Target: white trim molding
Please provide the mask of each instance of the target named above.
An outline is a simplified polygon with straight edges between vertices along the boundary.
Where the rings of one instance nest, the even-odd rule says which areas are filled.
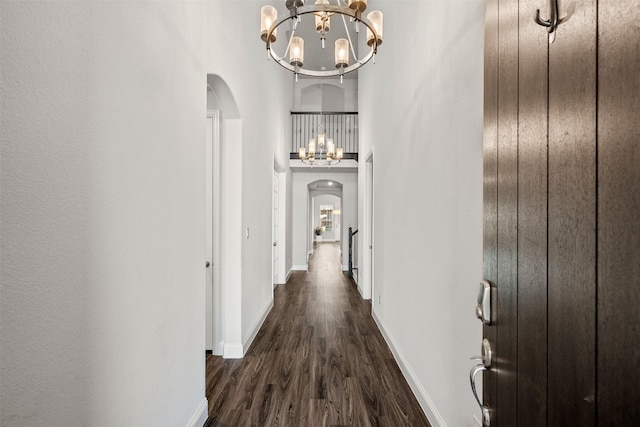
[[[202,427],[206,421],[208,417],[208,402],[206,398],[205,398],[196,411],[189,421],[186,427]]]
[[[240,359],[244,356],[242,344],[238,343],[233,344],[229,343],[225,343],[222,357],[225,359]]]
[[[258,320],[249,334],[244,340],[243,344],[225,344],[224,347],[223,358],[228,359],[239,359],[243,358],[256,336],[274,305],[273,298],[265,309],[260,319]]]
[[[267,306],[259,320],[257,322],[247,338],[244,340],[243,349],[243,358],[250,346],[257,335],[260,329],[267,317],[274,305],[273,298]]]
[[[374,310],[372,316],[394,356],[402,373],[418,401],[423,411],[427,417],[430,423],[434,427],[448,427],[442,416],[437,409],[434,403],[407,362],[404,356],[387,333],[381,321],[377,316]]]
[[[304,265],[293,265],[291,269],[293,271],[307,271],[308,269],[308,265],[306,264]]]

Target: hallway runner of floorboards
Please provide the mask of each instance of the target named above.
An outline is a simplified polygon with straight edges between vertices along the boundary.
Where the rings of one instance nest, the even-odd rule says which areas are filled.
[[[402,426],[430,426],[372,318],[370,302],[362,300],[354,283],[340,270],[339,243],[318,243],[311,259],[308,272],[294,272],[287,284],[275,288],[275,305],[244,358],[236,360],[207,355],[206,376],[206,393],[209,403],[209,417],[205,426]]]

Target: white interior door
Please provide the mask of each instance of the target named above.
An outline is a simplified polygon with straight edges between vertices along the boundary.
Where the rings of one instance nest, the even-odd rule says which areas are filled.
[[[363,286],[365,300],[368,296],[372,301],[372,305],[380,304],[380,298],[375,296],[374,283],[374,265],[373,246],[374,224],[373,219],[374,211],[373,196],[374,198],[373,183],[373,152],[367,159],[366,164],[365,201],[365,228],[362,243],[363,243],[364,265],[363,278],[364,282]]]
[[[280,201],[279,188],[279,173],[274,169],[273,176],[273,208],[272,221],[273,225],[272,236],[272,282],[274,287],[278,284],[279,260],[279,205]]]
[[[206,350],[213,351],[213,268],[212,264],[213,254],[213,184],[212,151],[213,132],[214,122],[213,117],[207,116],[207,123],[206,148],[206,233],[205,239],[206,243],[206,254],[205,252],[206,263],[205,304],[206,308],[205,341]]]
[[[220,197],[220,115],[218,111],[207,112],[206,161],[206,232],[205,240],[206,244],[206,282],[205,305],[206,309],[205,324],[205,348],[216,355],[222,355],[224,340],[222,326],[222,310],[220,270]]]

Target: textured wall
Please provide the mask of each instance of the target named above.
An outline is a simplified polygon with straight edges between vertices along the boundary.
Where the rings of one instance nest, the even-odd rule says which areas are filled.
[[[186,425],[204,406],[204,228],[205,118],[204,21],[200,6],[176,2],[3,2],[1,14],[2,117],[1,186],[0,425],[103,426]]]

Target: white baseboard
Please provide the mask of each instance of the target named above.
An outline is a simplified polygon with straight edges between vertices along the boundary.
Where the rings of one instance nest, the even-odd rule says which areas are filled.
[[[285,284],[289,281],[290,277],[294,270],[292,267],[288,272],[286,277]]]
[[[223,340],[219,340],[214,346],[214,348],[212,352],[213,355],[217,355],[219,356],[223,355],[224,351],[224,342]]]
[[[308,269],[308,265],[306,264],[304,265],[293,265],[292,267],[292,271],[307,271]]]
[[[341,265],[342,272],[343,271],[348,272],[349,270],[348,265]]]
[[[205,398],[194,414],[188,422],[187,427],[202,427],[206,421],[208,417],[208,402],[206,398]]]
[[[243,352],[244,350],[243,356],[249,348],[267,317],[274,305],[273,299],[272,299],[263,312],[261,316],[254,326],[249,335],[245,338],[243,346]]]
[[[378,327],[391,350],[397,362],[400,369],[417,399],[423,411],[427,417],[430,423],[434,427],[447,427],[446,423],[428,394],[417,378],[410,366],[401,352],[387,333],[382,323],[373,310],[372,315]]]
[[[243,358],[244,354],[242,344],[238,343],[233,344],[229,343],[225,343],[222,357],[225,359],[238,359]]]

